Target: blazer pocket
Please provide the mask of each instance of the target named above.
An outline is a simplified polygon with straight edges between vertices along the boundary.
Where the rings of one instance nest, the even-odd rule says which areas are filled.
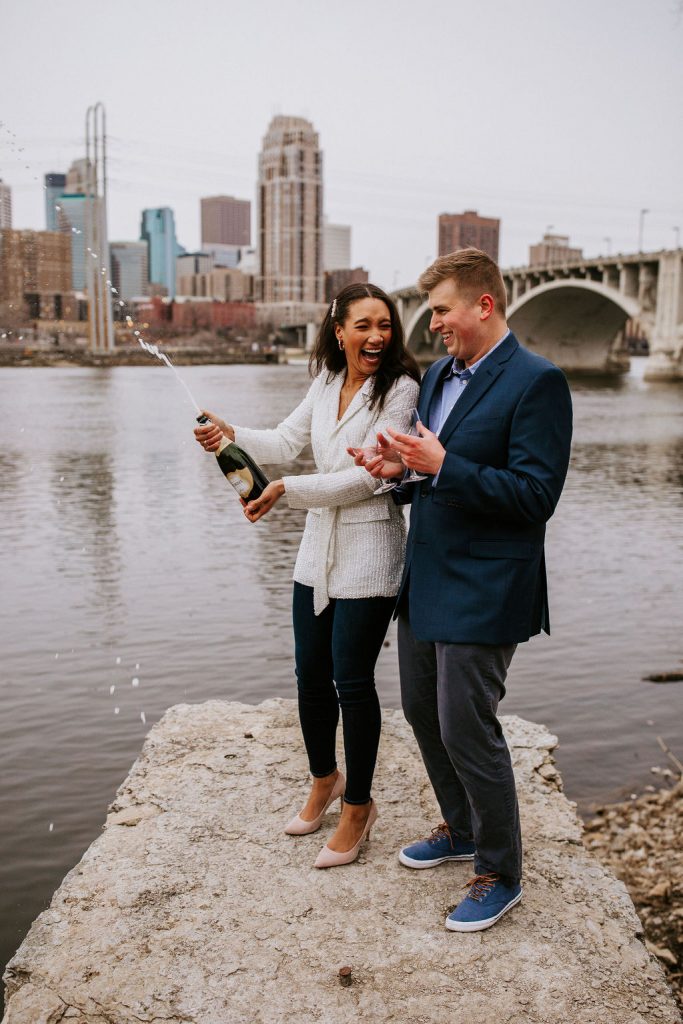
[[[533,557],[533,547],[530,543],[509,541],[471,541],[469,547],[470,556],[477,558],[495,559],[499,558],[529,560]]]
[[[342,523],[360,523],[390,519],[390,513],[386,499],[382,500],[373,499],[348,506],[341,507],[339,511],[339,521]]]

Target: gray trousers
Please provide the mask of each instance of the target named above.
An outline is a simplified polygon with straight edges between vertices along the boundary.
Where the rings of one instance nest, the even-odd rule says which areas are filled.
[[[498,646],[423,642],[414,637],[406,614],[401,612],[398,624],[398,644],[402,705],[406,717],[412,728],[444,819],[454,833],[464,839],[474,839],[476,846],[474,866],[477,874],[497,871],[507,883],[520,881],[522,869],[522,848],[518,805],[510,754],[496,714],[499,702],[505,694],[504,682],[516,645]]]

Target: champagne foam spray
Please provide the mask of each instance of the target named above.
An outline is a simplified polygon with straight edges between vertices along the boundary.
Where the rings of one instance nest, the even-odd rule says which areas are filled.
[[[157,345],[144,341],[139,331],[135,330],[134,333],[141,347],[150,354],[156,357],[173,371],[179,383],[183,386],[189,397],[196,411],[201,414],[202,411],[193,396],[184,380],[179,374],[167,355],[160,350]],[[132,319],[129,325],[132,325]]]

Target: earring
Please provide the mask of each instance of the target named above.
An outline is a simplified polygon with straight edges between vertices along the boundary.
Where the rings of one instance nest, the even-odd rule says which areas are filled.
[[[338,346],[340,350],[344,350],[344,344],[342,340],[340,339],[338,339]]]

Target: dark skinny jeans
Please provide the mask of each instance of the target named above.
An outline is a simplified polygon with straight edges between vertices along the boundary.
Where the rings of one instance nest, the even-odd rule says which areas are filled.
[[[363,804],[369,802],[381,727],[381,712],[374,679],[374,671],[395,603],[393,597],[376,597],[360,599],[333,599],[320,615],[316,616],[313,609],[313,589],[295,582],[293,594],[293,618],[299,715],[311,773],[315,777],[325,777],[336,770],[336,732],[341,708],[347,779],[345,801],[351,804]]]

